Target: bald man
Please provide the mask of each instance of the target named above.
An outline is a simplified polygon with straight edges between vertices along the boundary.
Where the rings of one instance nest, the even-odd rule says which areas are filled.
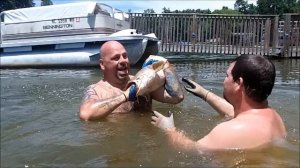
[[[177,77],[173,66],[168,61],[164,66],[163,70],[165,78],[163,79],[165,84],[164,86],[152,92],[148,95],[139,96],[134,100],[130,99],[131,86],[125,90],[128,81],[134,77],[129,74],[130,65],[129,67],[128,53],[122,44],[116,41],[108,41],[101,46],[100,53],[101,55],[99,61],[100,67],[103,73],[103,79],[98,82],[98,83],[90,85],[85,91],[83,100],[80,107],[80,118],[83,120],[95,120],[104,118],[112,113],[127,113],[135,110],[152,111],[152,99],[166,103],[177,104],[183,100],[183,94]]]

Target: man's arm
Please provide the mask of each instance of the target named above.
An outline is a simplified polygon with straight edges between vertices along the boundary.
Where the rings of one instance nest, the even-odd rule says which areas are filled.
[[[174,123],[173,114],[171,113],[172,114],[168,117],[165,117],[165,116],[156,111],[153,111],[154,115],[152,117],[151,125],[152,124],[166,132],[168,137],[170,141],[176,148],[188,151],[193,151],[197,150],[196,145],[197,143],[184,135],[183,133],[176,130]]]
[[[202,153],[202,149],[198,149],[197,146],[197,142],[191,139],[184,135],[184,133],[176,130],[176,128],[174,128],[166,131],[167,137],[168,135],[169,140],[174,147],[175,145],[175,148],[187,151],[195,151],[201,153]]]
[[[214,128],[205,136],[198,141],[194,141],[187,137],[181,132],[177,131],[174,126],[174,128],[166,130],[166,134],[167,134],[170,141],[174,146],[183,150],[192,151],[196,151],[200,153],[204,152],[213,151],[225,150],[236,149],[257,149],[264,146],[264,145],[268,145],[271,141],[269,138],[260,127],[253,128],[253,126],[250,126],[244,123],[244,120],[243,123],[230,120],[231,121],[224,122],[218,125]]]
[[[219,114],[224,115],[230,117],[234,117],[234,109],[232,105],[223,98],[211,92],[208,92],[206,96],[206,102],[216,110]]]
[[[176,147],[183,150],[190,151],[196,151],[200,153],[207,151],[223,150],[237,148],[249,148],[253,147],[253,139],[249,138],[249,131],[251,131],[245,124],[240,122],[231,120],[220,124],[215,127],[212,131],[201,139],[197,141],[192,140],[186,136],[181,132],[177,131],[175,127],[172,113],[168,118],[156,111],[152,111],[155,113],[153,114],[151,124],[165,131],[171,143]]]
[[[153,99],[161,102],[175,104],[179,103],[184,99],[184,95],[179,81],[176,73],[175,70],[174,66],[167,61],[165,65],[163,70],[162,70],[157,73],[163,73],[163,74],[165,77],[165,82],[164,86],[161,87],[155,91],[151,93],[151,95]]]
[[[182,133],[184,132],[178,131],[174,126],[174,128],[166,130],[166,133],[169,139],[170,143],[178,149],[184,150],[187,151],[195,151],[199,153],[207,152],[210,151],[223,150],[230,149],[230,148],[235,142],[234,136],[230,137],[229,133],[225,130],[221,128],[215,129],[201,139],[197,141],[194,141]],[[222,129],[222,132],[218,131]]]
[[[111,98],[105,99],[100,99],[99,101],[99,98],[96,93],[96,92],[92,86],[88,87],[84,94],[84,98],[82,103],[80,107],[80,118],[83,120],[92,120],[104,118],[108,115],[119,106],[123,103],[127,101],[128,93],[129,92],[126,92],[117,96]],[[127,98],[126,96],[125,94],[127,94]]]
[[[182,81],[188,84],[188,86],[185,86],[185,89],[189,92],[202,99],[211,105],[219,114],[231,117],[234,117],[234,109],[232,105],[223,98],[206,89],[199,84],[191,80],[186,78],[182,78]]]

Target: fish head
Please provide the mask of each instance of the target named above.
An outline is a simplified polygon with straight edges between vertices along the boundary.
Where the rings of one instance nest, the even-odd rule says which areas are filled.
[[[164,66],[166,62],[162,60],[158,61],[152,64],[151,67],[155,72],[157,72],[163,69]]]
[[[152,65],[150,66],[148,66],[142,69],[134,76],[132,80],[131,80],[127,83],[126,88],[127,89],[133,84],[137,85],[136,86],[136,91],[137,89],[136,95],[143,95],[152,91],[158,88],[156,85],[157,85],[159,78],[159,77],[156,72],[152,67]],[[155,67],[158,68],[160,67]],[[158,63],[157,65],[159,65]]]

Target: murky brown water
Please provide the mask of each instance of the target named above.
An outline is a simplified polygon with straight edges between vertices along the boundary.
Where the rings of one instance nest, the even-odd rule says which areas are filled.
[[[269,101],[271,106],[278,110],[284,121],[288,131],[288,135],[286,143],[259,151],[232,151],[201,155],[179,151],[175,149],[168,143],[167,138],[162,131],[150,125],[151,113],[133,113],[121,115],[111,115],[103,122],[83,122],[78,119],[78,111],[83,91],[89,84],[97,82],[103,76],[98,69],[25,69],[9,70],[1,69],[1,167],[143,167],[299,167],[300,142],[299,133],[299,92],[300,60],[293,59],[291,60],[274,60],[277,70],[277,75],[275,87]],[[174,112],[174,118],[177,128],[182,130],[190,137],[196,140],[204,136],[217,124],[224,120],[208,105],[203,101],[185,92],[185,100],[176,106],[154,102],[154,109],[164,114],[170,110]],[[175,64],[179,77],[186,76],[213,90],[218,94],[222,95],[222,84],[229,61],[214,57],[210,59],[198,58],[191,56],[184,60],[180,55],[175,57],[169,57],[171,62]],[[133,72],[138,71],[134,67]]]

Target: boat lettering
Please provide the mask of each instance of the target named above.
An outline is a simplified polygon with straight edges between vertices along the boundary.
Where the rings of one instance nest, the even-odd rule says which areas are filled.
[[[61,19],[52,19],[52,23],[56,24],[57,23],[66,23],[70,22],[73,23],[74,22],[74,18],[65,18]]]
[[[54,25],[47,25],[43,26],[43,30],[56,29],[71,28],[75,27],[74,26],[73,24],[56,24]]]
[[[61,19],[52,19],[52,25],[45,25],[43,26],[43,30],[56,29],[72,28],[74,27],[74,20],[76,19],[72,18],[65,18]]]

